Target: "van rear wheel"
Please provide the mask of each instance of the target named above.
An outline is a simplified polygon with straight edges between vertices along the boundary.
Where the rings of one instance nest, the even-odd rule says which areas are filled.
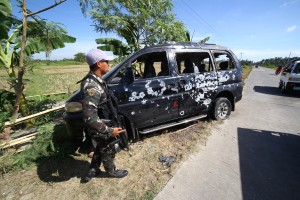
[[[227,98],[223,97],[219,97],[221,98],[217,98],[213,103],[211,110],[211,117],[214,119],[219,120],[223,120],[227,119],[230,115],[232,110],[232,106],[230,101]]]
[[[281,93],[284,94],[288,93],[287,92],[287,90],[285,86],[283,84],[281,88]]]

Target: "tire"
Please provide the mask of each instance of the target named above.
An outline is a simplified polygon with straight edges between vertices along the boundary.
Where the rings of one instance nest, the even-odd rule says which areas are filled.
[[[219,98],[218,98],[214,101],[211,109],[211,113],[210,113],[212,118],[219,121],[220,120],[224,120],[228,118],[229,118],[230,115],[232,110],[232,106],[230,101],[227,98],[221,97]]]
[[[287,92],[287,90],[285,86],[284,85],[283,83],[281,87],[281,92],[282,94],[286,94]]]
[[[282,80],[281,82],[280,80],[278,88],[281,90],[283,86]]]

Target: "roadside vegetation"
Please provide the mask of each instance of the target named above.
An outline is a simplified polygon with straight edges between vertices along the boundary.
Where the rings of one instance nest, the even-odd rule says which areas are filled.
[[[300,59],[300,57],[276,57],[274,58],[263,59],[260,61],[256,62],[248,60],[241,60],[241,64],[244,66],[255,66],[255,65],[264,67],[269,68],[275,69],[276,68],[279,66],[284,66],[290,62],[291,61],[296,59]]]
[[[242,68],[243,70],[242,79],[244,80],[248,77],[252,70],[253,66],[246,66],[248,65],[244,66],[243,64]]]

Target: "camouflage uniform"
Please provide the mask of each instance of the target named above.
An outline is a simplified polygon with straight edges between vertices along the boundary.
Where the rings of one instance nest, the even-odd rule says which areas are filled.
[[[82,102],[83,110],[83,117],[84,121],[87,126],[88,132],[91,136],[94,147],[96,148],[91,162],[90,169],[98,170],[102,161],[106,171],[109,171],[115,169],[115,165],[113,161],[115,156],[115,151],[111,150],[107,151],[105,148],[109,142],[113,139],[111,136],[113,132],[113,128],[107,126],[101,119],[108,119],[109,115],[104,116],[102,112],[98,113],[98,109],[103,103],[107,102],[108,96],[108,91],[105,83],[102,79],[92,72],[88,72],[90,73],[82,80],[81,85]],[[106,108],[106,112],[110,113],[109,112]],[[101,120],[99,117],[100,114]]]

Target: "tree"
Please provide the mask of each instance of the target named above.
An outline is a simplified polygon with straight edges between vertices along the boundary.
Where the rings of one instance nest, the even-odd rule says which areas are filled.
[[[86,57],[85,53],[80,53],[82,52],[75,54],[74,56],[74,60],[82,63],[85,62],[86,58]]]
[[[96,31],[106,33],[111,32],[116,34],[120,37],[125,39],[130,48],[135,51],[139,49],[143,46],[148,46],[150,45],[164,43],[168,41],[186,41],[186,32],[183,23],[177,20],[172,12],[172,0],[112,0],[101,1],[81,0],[81,5],[84,12],[87,12],[87,8],[90,6],[90,13],[94,22]]]
[[[11,76],[15,76],[13,68],[15,63],[18,69],[18,75],[15,79],[15,87],[16,99],[12,115],[12,117],[16,118],[19,108],[24,88],[23,77],[26,68],[25,64],[25,57],[33,54],[34,53],[43,51],[47,53],[51,52],[51,50],[64,47],[64,42],[75,42],[76,39],[66,34],[67,32],[62,28],[52,23],[47,23],[42,20],[37,20],[35,15],[53,8],[58,5],[66,1],[67,0],[61,0],[46,8],[36,12],[28,12],[26,5],[26,0],[18,1],[20,7],[22,7],[22,13],[23,15],[22,24],[15,29],[10,37],[8,37],[8,33],[15,21],[12,16],[11,9],[11,4],[9,0],[3,0],[0,4],[0,21],[4,22],[0,27],[3,28],[0,34],[1,45],[0,50],[0,62],[4,65],[6,69],[12,69],[9,75]],[[28,21],[28,17],[32,17],[34,21]]]

